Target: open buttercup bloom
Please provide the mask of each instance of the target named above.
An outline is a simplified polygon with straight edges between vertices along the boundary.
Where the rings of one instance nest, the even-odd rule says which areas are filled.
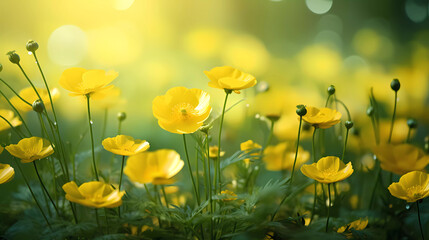
[[[216,158],[218,157],[218,153],[219,147],[217,146],[210,146],[209,149],[209,157],[212,158]],[[225,153],[224,151],[220,151],[220,157],[223,157]]]
[[[240,144],[240,150],[243,151],[248,152],[256,149],[260,149],[263,147],[257,143],[256,143],[251,140],[249,140]],[[248,166],[250,162],[250,160],[248,157],[247,159],[243,159],[247,167]],[[256,156],[260,155],[260,152],[254,152],[256,153],[251,153],[250,156]]]
[[[98,181],[93,181],[84,183],[78,187],[74,180],[63,185],[62,187],[66,194],[65,196],[68,201],[76,203],[89,207],[96,208],[114,208],[120,206],[122,203],[122,198],[126,191],[119,191],[118,189],[114,189],[110,184]]]
[[[323,129],[329,128],[336,124],[340,122],[342,114],[339,112],[333,109],[327,108],[323,108],[319,109],[315,107],[310,106],[306,106],[307,112],[302,118],[304,121],[316,127]]]
[[[210,87],[222,89],[231,90],[239,92],[238,90],[249,88],[255,85],[257,81],[254,76],[229,66],[224,66],[222,67],[216,67],[208,71],[204,71],[205,75],[211,80],[208,84]]]
[[[198,130],[209,116],[212,109],[209,104],[210,98],[209,94],[199,89],[188,89],[184,87],[175,87],[170,89],[169,89],[165,95],[158,96],[153,100],[152,105],[153,114],[158,120],[159,126],[165,130],[173,133],[182,134],[187,134],[192,133]]]
[[[151,183],[155,185],[164,184],[170,184],[174,182],[173,178],[176,174],[180,172],[184,165],[184,161],[180,159],[180,155],[176,151],[168,149],[161,149],[156,151],[150,152],[145,152],[131,156],[128,159],[126,165],[124,169],[124,173],[129,177],[132,182],[143,183]]]
[[[116,137],[108,138],[104,139],[102,142],[103,147],[108,151],[118,155],[127,156],[129,156],[137,154],[146,151],[150,146],[148,142],[144,140],[134,139],[133,137],[124,135],[117,135]]]
[[[344,226],[340,227],[337,231],[337,233],[344,233],[345,231],[349,231],[352,229],[358,231],[363,230],[367,227],[368,223],[368,219],[366,218],[364,219],[359,219],[352,222]]]
[[[19,93],[20,96],[29,103],[32,104],[35,100],[39,99],[39,98],[36,93],[32,87],[27,87],[29,88],[22,89]],[[28,112],[33,110],[32,106],[22,101],[19,97],[15,96],[13,96],[10,100],[13,105],[20,111],[24,112]],[[43,88],[36,88],[46,108],[46,109],[50,109],[51,105],[50,104],[50,100],[49,95],[47,90]],[[60,94],[59,90],[56,88],[54,88],[50,91],[52,99],[54,102],[59,98]]]
[[[263,158],[265,165],[267,170],[271,171],[292,170],[295,157],[295,153],[296,149],[292,145],[287,142],[283,142],[273,146],[267,146],[264,151]],[[308,161],[310,157],[310,152],[306,151],[301,147],[299,146],[297,159],[296,164],[297,169],[304,163]]]
[[[43,138],[37,137],[31,137],[27,138],[24,138],[16,144],[11,144],[5,148],[10,154],[20,159],[22,163],[27,163],[32,162],[36,160],[42,159],[47,157],[54,153],[54,149],[52,148],[51,143],[47,140]]]
[[[16,127],[21,125],[22,123],[20,119],[14,115],[14,112],[10,110],[4,109],[0,109],[0,116],[4,117],[6,120],[10,122],[13,127]],[[2,131],[6,130],[10,128],[10,126],[4,119],[0,119],[0,131]]]
[[[351,162],[344,164],[338,157],[332,156],[328,156],[320,159],[318,162],[308,165],[304,165],[301,167],[301,171],[304,175],[317,181],[321,183],[325,183],[327,184],[341,181],[349,177],[353,172],[353,170]]]
[[[59,83],[63,88],[70,91],[69,96],[80,96],[89,95],[93,99],[101,99],[106,97],[106,91],[113,87],[113,85],[107,85],[110,83],[118,76],[118,73],[114,71],[94,70],[87,70],[83,68],[74,67],[66,70],[62,73]]]
[[[405,200],[408,202],[415,202],[421,199],[423,199],[429,196],[429,174],[421,171],[414,171],[407,173],[400,178],[398,182],[392,183],[388,188],[389,192],[395,197]]]
[[[392,144],[382,144],[374,148],[374,152],[381,164],[381,168],[387,171],[400,175],[413,171],[423,170],[429,163],[429,155],[426,155],[423,150],[410,144],[400,144],[396,145]]]
[[[13,168],[8,164],[1,164],[0,162],[0,184],[6,183],[12,180],[15,174],[15,172]]]

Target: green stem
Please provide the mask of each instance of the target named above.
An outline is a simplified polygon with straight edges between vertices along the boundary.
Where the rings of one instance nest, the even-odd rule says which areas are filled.
[[[325,109],[327,107],[331,96],[331,94],[329,94],[325,104]]]
[[[121,188],[122,181],[123,175],[123,171],[125,159],[125,156],[122,156],[121,170],[120,173],[119,185],[118,189],[120,192]],[[120,205],[118,208],[118,214],[120,218],[121,216]]]
[[[346,111],[347,112],[348,120],[351,121],[351,115],[349,110],[344,103],[345,102],[340,101],[342,100],[336,99],[335,100],[335,101],[341,104]]]
[[[209,196],[210,210],[210,214],[213,215],[213,204],[212,193],[211,176],[211,163],[209,147],[209,136],[207,131],[206,136],[206,146],[207,154],[208,172],[208,176],[209,182],[208,180],[209,187],[208,185],[209,191]],[[210,228],[211,238],[212,240],[214,235],[213,228],[213,217],[211,217],[210,220]]]
[[[193,186],[194,191],[198,205],[200,205],[200,200],[198,192],[196,186],[192,171],[191,164],[189,158],[188,151],[187,147],[185,134],[182,134],[183,138],[184,146],[187,162],[189,172]]]
[[[91,144],[92,154],[93,166],[95,174],[96,180],[99,181],[99,178],[97,169],[95,159],[94,141],[93,131],[92,127],[93,123],[91,118],[90,105],[90,95],[88,94],[86,95],[87,101],[88,118],[89,128],[90,128]]]
[[[105,108],[104,111],[103,125],[101,135],[101,141],[103,141],[105,137],[107,125],[108,115],[108,108]]]
[[[342,158],[341,158],[344,163],[344,160],[346,149],[348,137],[349,132],[349,128],[347,128],[346,131],[345,139],[344,144],[342,156]]]
[[[63,143],[59,129],[59,127],[56,113],[53,102],[51,94],[50,89],[46,80],[45,76],[41,67],[39,63],[39,61],[35,52],[32,52],[39,70],[40,72],[47,91],[48,93],[49,98],[52,111],[54,118],[55,123],[54,127],[58,136],[59,140],[60,148],[64,158],[65,163],[66,162],[64,148]],[[67,178],[69,178],[68,169],[66,166],[67,174]],[[46,117],[47,116],[47,112],[45,108]]]
[[[144,187],[148,196],[148,197],[150,200],[151,201],[155,203],[154,199],[150,193],[149,188],[148,190],[147,184],[144,184]]]
[[[199,177],[200,179],[199,170],[199,164],[198,155],[198,151],[196,151],[196,162],[195,160],[196,166],[195,165],[196,169],[196,186],[198,193],[198,194],[201,199],[200,192],[200,184]]]
[[[376,189],[379,179],[381,175],[381,167],[379,166],[377,170],[375,182],[373,188],[371,192],[369,206],[368,208],[372,208],[371,207],[373,203]]]
[[[271,120],[270,131],[267,141],[265,145],[264,149],[271,143],[273,135],[273,131],[275,122],[274,120]]]
[[[57,150],[56,146],[54,145],[49,137],[49,135],[45,126],[42,115],[41,113],[38,113],[38,115],[41,127],[42,132],[42,136],[44,132],[45,133],[49,140],[51,147],[55,150]],[[64,175],[66,176],[69,174],[66,175],[66,171],[65,168],[62,163],[61,160],[59,160],[60,166]],[[54,142],[56,140],[55,135],[54,133],[53,136],[55,138]],[[57,153],[56,155],[59,157],[61,156]]]
[[[123,171],[125,160],[125,156],[122,156],[122,160],[121,169],[119,183],[119,191],[121,190],[121,186],[123,175]]]
[[[21,139],[25,137],[26,136],[21,135],[21,133],[10,123],[7,119],[0,115],[0,119],[1,118],[5,121],[6,121],[9,126],[10,126],[13,131],[15,131],[15,132]]]
[[[330,215],[331,201],[330,186],[330,184],[328,184],[328,191],[329,203],[328,201],[329,206],[328,207],[327,218],[325,231],[328,232],[329,222]]]
[[[32,104],[27,101],[20,96],[9,84],[2,79],[0,77],[0,81],[4,83],[15,95],[25,103],[31,107],[32,107]]]
[[[410,127],[408,130],[407,136],[406,143],[409,143],[410,142],[411,134],[412,129]]]
[[[299,128],[298,133],[297,141],[296,150],[293,166],[291,174],[291,177],[290,184],[292,184],[294,173],[294,171],[296,164],[298,153],[299,148],[300,136],[302,121],[302,116],[300,116]]]
[[[122,122],[120,119],[118,125],[118,130],[117,135],[120,135],[121,134],[122,126]]]
[[[312,210],[311,214],[310,223],[311,223],[314,217],[315,207],[317,200],[317,183],[315,180],[314,187],[315,191],[314,192],[314,196]],[[314,129],[312,139],[312,156],[314,164],[316,162],[315,149],[315,138],[317,127],[314,126]]]
[[[19,170],[26,184],[29,189],[32,196],[35,202],[41,213],[49,228],[52,230],[52,228],[48,220],[41,207],[41,206],[38,201],[27,180],[22,170],[20,165],[19,164],[16,160],[16,158],[13,158],[13,159]]]
[[[226,92],[224,103],[221,117],[220,122],[218,142],[218,148],[217,161],[218,179],[218,184],[216,184],[220,187],[218,189],[215,185],[215,191],[217,188],[217,192],[221,192],[221,174],[220,161],[221,143],[221,137],[223,124],[226,106],[228,97],[232,92],[232,90],[226,90],[225,88],[225,94]]]
[[[422,239],[423,240],[424,240],[424,235],[422,226],[421,221],[420,213],[419,202],[421,200],[419,200],[415,203],[417,203],[417,205],[418,219],[420,231]]]
[[[300,137],[301,128],[302,122],[302,116],[300,116],[299,128],[298,132],[297,143],[296,152],[294,160],[294,162],[291,175],[290,184],[291,185],[293,180],[294,172],[295,167],[298,154],[299,145]],[[277,207],[274,213],[271,218],[271,221],[273,221],[282,204],[283,204],[288,196],[286,193],[284,197],[278,206]]]
[[[315,127],[314,128],[314,129],[312,137],[312,156],[314,164],[316,162],[315,147],[315,140],[316,130],[319,128]]]
[[[389,144],[391,141],[393,131],[394,123],[396,115],[397,101],[397,91],[395,91],[395,96],[394,107],[392,117],[390,129],[388,141]]]
[[[96,208],[94,208],[95,212],[96,222],[99,229],[101,229],[101,227],[98,214],[98,209]]]
[[[39,181],[43,190],[44,190],[48,197],[56,212],[59,217],[59,213],[58,209],[49,193],[44,184],[39,174],[37,167],[36,161],[33,161],[33,165]]]
[[[167,208],[169,208],[169,204],[166,192],[165,191],[164,185],[161,185],[161,189],[163,193],[164,198],[166,205]]]
[[[31,136],[32,134],[27,125],[22,116],[19,112],[15,107],[5,95],[1,90],[0,93],[4,98],[5,98],[8,103],[16,113],[22,122],[27,131]]]

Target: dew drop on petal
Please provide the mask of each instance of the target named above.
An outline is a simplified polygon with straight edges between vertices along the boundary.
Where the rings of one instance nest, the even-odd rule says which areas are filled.
[[[405,207],[408,211],[410,209],[410,205],[407,204]]]
[[[30,55],[32,55],[32,52],[30,51],[27,53]]]

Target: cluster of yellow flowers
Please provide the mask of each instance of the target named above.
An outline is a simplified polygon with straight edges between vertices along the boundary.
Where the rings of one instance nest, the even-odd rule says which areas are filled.
[[[59,84],[68,91],[70,96],[86,97],[91,144],[92,161],[95,180],[78,185],[76,179],[70,181],[61,138],[56,120],[53,102],[60,96],[57,89],[52,90],[32,87],[21,90],[9,102],[18,115],[17,117],[12,110],[0,109],[0,131],[13,129],[21,139],[15,144],[0,147],[0,153],[5,149],[9,154],[25,163],[32,163],[43,190],[58,213],[57,207],[44,184],[37,167],[37,160],[48,158],[59,161],[67,183],[62,185],[67,200],[90,208],[116,208],[121,206],[125,192],[122,188],[123,173],[136,185],[152,184],[157,192],[157,186],[160,185],[165,196],[164,203],[169,208],[164,186],[175,183],[175,176],[187,165],[195,196],[196,202],[201,205],[200,187],[198,182],[200,175],[198,168],[196,174],[192,170],[187,147],[186,135],[200,131],[206,138],[202,141],[203,154],[208,159],[204,164],[204,188],[209,211],[212,215],[217,205],[212,201],[218,199],[225,203],[231,202],[242,203],[241,197],[232,191],[237,182],[233,183],[231,188],[221,180],[222,176],[221,160],[225,155],[221,145],[222,126],[227,104],[228,96],[256,85],[257,81],[254,76],[229,66],[215,68],[204,72],[209,79],[208,86],[224,90],[225,96],[219,127],[218,144],[213,146],[209,145],[209,130],[214,122],[206,123],[212,111],[209,94],[201,89],[190,89],[180,86],[169,89],[166,93],[153,99],[152,106],[153,115],[161,128],[171,133],[182,135],[186,157],[186,164],[177,151],[170,149],[160,149],[148,152],[150,145],[147,141],[120,134],[114,137],[104,138],[101,143],[105,150],[121,157],[122,161],[118,183],[109,183],[99,178],[95,153],[90,104],[91,100],[102,99],[112,94],[116,87],[110,84],[118,77],[117,71],[87,70],[83,68],[71,68],[64,71],[60,77]],[[298,167],[303,175],[314,180],[314,197],[310,223],[313,219],[318,192],[316,187],[320,184],[324,195],[323,185],[327,183],[329,200],[327,209],[326,232],[329,227],[330,208],[332,207],[331,194],[331,185],[349,178],[353,174],[354,170],[351,162],[345,161],[345,156],[348,132],[353,126],[348,110],[348,120],[345,124],[347,130],[341,158],[320,153],[321,157],[317,159],[315,151],[315,137],[317,130],[330,128],[341,122],[342,113],[328,107],[321,108],[310,106],[298,105],[296,111],[299,123],[297,143],[281,141],[274,145],[270,145],[275,123],[280,117],[273,114],[266,117],[271,122],[270,135],[264,145],[251,140],[240,143],[240,154],[248,175],[245,184],[252,190],[259,169],[254,164],[255,160],[261,160],[268,171],[290,171],[289,185],[293,183],[295,168]],[[398,182],[391,183],[388,189],[393,196],[413,203],[429,196],[429,174],[423,171],[429,163],[429,157],[420,149],[408,143],[391,144],[391,135],[387,143],[378,144],[373,151],[380,162],[381,169],[401,176]],[[32,135],[19,112],[27,112],[33,110],[37,112],[41,120],[43,138]],[[303,121],[313,128],[313,150],[312,155],[299,144]],[[338,229],[337,233],[342,233],[349,237],[349,229],[362,230],[368,225],[368,219],[360,219]],[[0,164],[0,184],[7,183],[13,179],[16,171],[8,164]],[[53,124],[46,111],[47,107],[54,112],[55,124]],[[43,117],[45,117],[52,131],[49,135],[45,128]],[[10,53],[11,62],[20,65],[14,53]],[[16,127],[24,125],[30,137]],[[184,200],[177,198],[173,203],[181,204]],[[37,200],[24,176],[26,182],[37,204]],[[306,164],[311,155],[314,163]],[[275,219],[278,208],[271,218]],[[338,190],[334,184],[334,194]],[[400,90],[396,85],[392,89]],[[214,221],[211,217],[211,228]],[[287,195],[278,207],[282,205]],[[126,117],[121,115],[120,120]]]

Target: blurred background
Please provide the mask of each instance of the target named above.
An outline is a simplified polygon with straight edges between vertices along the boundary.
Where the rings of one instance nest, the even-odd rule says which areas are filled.
[[[31,38],[39,43],[38,57],[51,87],[59,87],[61,95],[56,104],[60,117],[62,130],[70,142],[75,143],[87,129],[86,106],[82,99],[68,96],[68,92],[57,84],[63,70],[73,67],[119,71],[119,77],[113,82],[121,91],[120,95],[107,101],[93,101],[94,122],[97,135],[101,136],[104,109],[108,107],[107,137],[116,135],[118,122],[115,115],[122,110],[128,115],[122,126],[124,134],[150,141],[152,149],[167,148],[181,149],[180,136],[161,130],[152,114],[152,99],[175,86],[203,89],[211,94],[214,117],[219,115],[225,92],[207,87],[208,79],[203,72],[217,66],[229,65],[254,75],[261,84],[240,94],[233,94],[229,104],[245,99],[226,115],[226,129],[238,128],[245,118],[273,111],[282,112],[284,124],[276,128],[276,137],[281,140],[295,139],[297,126],[295,106],[301,103],[323,108],[327,95],[326,90],[329,85],[335,85],[337,97],[349,107],[357,128],[368,129],[367,140],[373,142],[369,119],[365,114],[372,86],[375,96],[386,109],[384,116],[388,122],[392,112],[394,95],[389,84],[394,77],[401,81],[398,105],[398,119],[412,117],[420,121],[417,132],[419,145],[427,133],[429,92],[429,5],[427,0],[375,1],[371,0],[349,1],[317,0],[206,0],[202,1],[180,0],[81,0],[1,1],[0,61],[4,68],[0,76],[17,90],[28,86],[19,69],[8,61],[6,53],[15,49],[21,57],[21,63],[36,86],[44,87],[33,57],[26,52],[25,45]],[[236,140],[229,147],[233,153],[239,148],[239,143],[257,135],[262,142],[265,133],[255,132],[241,135],[233,131],[226,131],[225,137]],[[33,128],[39,127],[34,113],[27,113],[28,117]],[[80,150],[89,150],[89,144],[82,144]],[[257,94],[268,86],[268,92]],[[1,101],[2,106],[6,108],[6,101]]]

